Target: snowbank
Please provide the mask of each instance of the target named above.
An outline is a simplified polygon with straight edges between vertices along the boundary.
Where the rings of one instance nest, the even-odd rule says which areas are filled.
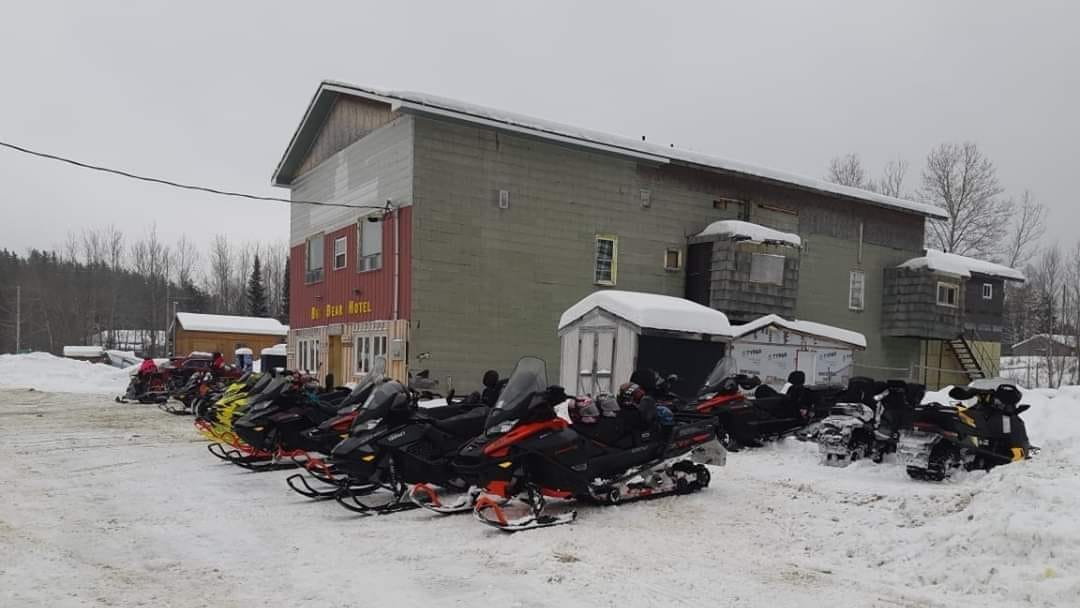
[[[103,364],[97,364],[58,357],[42,352],[16,355],[0,355],[0,388],[28,388],[52,392],[119,394],[124,391],[129,381],[129,374],[127,370]]]
[[[1025,276],[1020,271],[1001,265],[955,254],[943,252],[938,250],[928,249],[925,256],[911,259],[900,265],[901,268],[920,269],[925,268],[933,271],[946,273],[964,277],[970,277],[974,273],[997,277],[1009,280],[1026,281]]]

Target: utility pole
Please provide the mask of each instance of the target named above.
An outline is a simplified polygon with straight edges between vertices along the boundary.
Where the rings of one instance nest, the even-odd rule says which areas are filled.
[[[15,339],[15,354],[18,354],[20,350],[21,334],[21,286],[16,284],[16,316]]]

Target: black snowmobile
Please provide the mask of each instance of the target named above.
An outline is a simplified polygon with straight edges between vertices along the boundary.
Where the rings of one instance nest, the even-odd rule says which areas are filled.
[[[270,456],[266,460],[257,463],[247,458],[235,463],[253,470],[276,470],[300,466],[314,458],[313,453],[324,453],[340,439],[351,422],[351,413],[365,401],[374,386],[383,376],[385,363],[374,365],[373,371],[352,389],[340,387],[320,392],[318,382],[308,376],[294,375],[275,397],[251,406],[233,425],[234,431],[240,440],[260,454]]]
[[[900,461],[906,466],[908,474],[914,479],[937,481],[947,478],[956,470],[988,470],[992,467],[1029,458],[1039,451],[1029,443],[1025,426],[1019,415],[1031,407],[1020,403],[1022,395],[1014,385],[1002,384],[993,389],[979,389],[968,387],[954,387],[948,395],[959,402],[975,400],[972,406],[932,403],[918,406],[914,409],[911,429],[901,431],[897,452]]]
[[[895,451],[901,429],[910,426],[912,411],[920,403],[925,392],[925,386],[897,380],[882,383],[865,377],[855,377],[850,380],[847,388],[839,394],[827,417],[821,423],[815,438],[819,445],[822,463],[829,466],[846,466],[855,460],[870,458],[875,462],[881,462],[885,455]]]
[[[675,423],[666,408],[659,408],[651,397],[644,397],[632,416],[600,417],[594,424],[568,423],[555,413],[555,408],[569,400],[562,387],[547,385],[545,363],[539,358],[525,357],[518,362],[497,404],[486,417],[484,434],[467,443],[452,462],[455,473],[475,480],[486,492],[476,500],[474,513],[480,521],[508,532],[571,522],[577,514],[572,511],[555,516],[544,513],[545,497],[571,498],[614,504],[627,500],[697,491],[710,483],[709,469],[690,458],[692,451],[704,461],[722,462],[725,452],[716,439],[716,420],[711,418],[685,423]],[[520,519],[510,519],[503,507],[519,495],[528,507],[528,513]],[[640,421],[641,426],[626,421]]]
[[[782,393],[762,383],[759,378],[737,373],[733,360],[729,356],[720,359],[698,393],[696,399],[683,405],[674,413],[680,418],[705,414],[718,417],[720,426],[719,437],[724,446],[733,451],[746,447],[760,447],[764,442],[799,432],[825,417],[841,388],[837,386],[806,386],[805,375],[802,371],[792,371],[788,378],[789,387]]]
[[[422,504],[419,500],[410,500],[409,484],[421,484],[419,492],[431,500],[427,506],[444,513],[462,509],[453,505],[444,505],[438,501],[438,492],[463,493],[471,487],[472,483],[451,470],[450,461],[467,441],[481,433],[490,407],[498,397],[499,381],[495,371],[485,375],[486,390],[457,400],[451,393],[445,406],[419,407],[419,393],[407,389],[396,381],[390,381],[376,389],[357,416],[349,436],[333,449],[330,462],[336,474],[336,482],[321,490],[313,488],[300,476],[292,476],[288,482],[295,491],[312,498],[334,498],[345,508],[362,514],[387,513],[414,508]]]

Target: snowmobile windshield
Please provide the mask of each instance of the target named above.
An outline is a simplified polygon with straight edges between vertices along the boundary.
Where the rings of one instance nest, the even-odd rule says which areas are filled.
[[[264,391],[271,383],[274,379],[274,377],[268,374],[260,377],[251,387],[247,392],[250,396],[255,396]]]
[[[252,408],[259,404],[268,404],[281,395],[290,382],[287,378],[276,378],[266,386],[262,391],[257,394],[253,394],[251,401]]]
[[[370,396],[372,387],[384,379],[386,370],[386,359],[382,356],[378,356],[374,360],[369,371],[358,381],[355,387],[340,405],[342,409],[351,406],[366,406],[365,399]]]
[[[407,392],[405,388],[397,381],[389,381],[381,384],[373,390],[358,411],[358,414],[354,422],[354,427],[362,427],[371,422],[377,422],[390,413],[391,407],[398,396]]]
[[[707,378],[699,393],[715,392],[723,380],[734,377],[737,373],[737,369],[733,358],[729,356],[723,356],[717,363],[712,371]]]
[[[534,357],[524,357],[518,362],[510,376],[494,407],[489,414],[485,426],[489,433],[493,429],[502,427],[507,421],[511,425],[525,414],[535,394],[544,391],[548,388],[545,362],[541,359]]]

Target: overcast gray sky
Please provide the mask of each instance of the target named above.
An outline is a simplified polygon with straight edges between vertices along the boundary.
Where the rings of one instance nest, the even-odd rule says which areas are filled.
[[[840,2],[553,2],[530,3],[370,2],[21,2],[6,7],[0,29],[0,140],[157,176],[261,194],[288,195],[268,185],[270,176],[320,79],[437,94],[577,125],[819,177],[832,156],[855,150],[876,174],[890,157],[906,158],[914,168],[906,187],[914,188],[927,151],[940,141],[974,141],[996,162],[1003,185],[1014,195],[1028,187],[1051,208],[1051,238],[1072,245],[1080,212],[1073,182],[1080,155],[1080,2]],[[132,234],[154,221],[170,241],[184,232],[201,243],[222,230],[241,240],[285,239],[288,228],[285,205],[223,199],[100,175],[0,149],[4,219],[0,223],[0,248],[58,247],[69,230],[116,224]]]

